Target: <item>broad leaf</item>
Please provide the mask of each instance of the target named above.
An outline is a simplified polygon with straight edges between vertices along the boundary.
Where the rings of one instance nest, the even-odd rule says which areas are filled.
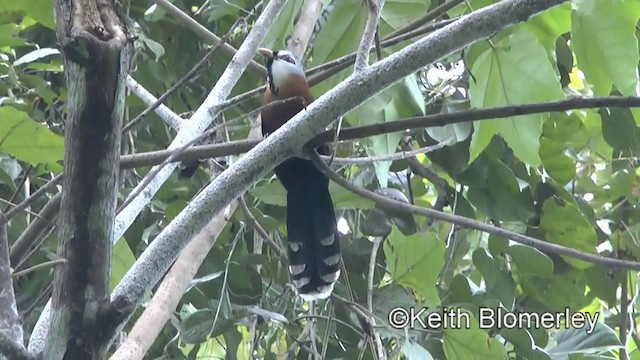
[[[2,107],[0,113],[0,150],[9,154],[21,160],[34,165],[41,163],[45,164],[55,171],[60,171],[61,167],[57,162],[63,159],[64,153],[64,141],[62,137],[53,133],[45,126],[37,123],[30,118],[27,113],[22,112],[10,107]]]
[[[600,0],[582,0],[574,3],[572,15],[572,23],[571,38],[577,62],[578,68],[583,71],[587,79],[593,86],[594,92],[601,96],[610,95],[613,83],[622,94],[631,96],[636,94],[636,88],[638,84],[638,41],[635,35],[637,22],[640,17],[640,7],[636,1]]]
[[[425,106],[415,75],[408,76],[402,81],[388,88],[370,99],[348,114],[348,120],[352,125],[357,126],[393,121],[406,117],[424,114]],[[402,138],[402,132],[383,135],[372,136],[366,149],[369,156],[383,156],[395,152],[399,142]],[[376,170],[376,174],[380,187],[388,187],[388,175],[392,161],[379,161],[374,164]]]
[[[583,251],[596,254],[597,236],[595,230],[580,211],[572,204],[563,200],[555,198],[549,198],[544,202],[540,221],[540,225],[548,241],[571,248]],[[564,257],[567,262],[580,269],[585,269],[593,265],[583,261],[568,257]]]
[[[531,33],[523,28],[499,41],[482,53],[472,65],[471,71],[474,75],[475,81],[470,81],[470,95],[472,107],[480,108],[548,101],[564,97],[561,90],[558,77],[550,61],[546,50]],[[475,122],[471,145],[471,160],[475,159],[489,144],[494,135],[500,134],[519,159],[535,167],[541,163],[538,153],[540,136],[542,132],[542,125],[545,115],[537,114]]]
[[[567,356],[573,354],[587,354],[596,355],[620,348],[622,346],[615,333],[610,327],[600,321],[596,326],[592,333],[588,334],[586,329],[570,329],[559,331],[555,336],[558,345],[547,348],[548,353],[555,359]]]
[[[473,359],[478,360],[485,359],[490,360],[503,359],[507,358],[506,350],[499,340],[489,337],[487,333],[479,328],[479,322],[473,315],[469,314],[469,327],[464,326],[461,328],[445,328],[443,332],[443,349],[448,359]]]
[[[444,263],[444,244],[436,238],[435,234],[431,233],[426,234],[420,233],[409,236],[405,236],[395,227],[384,244],[384,251],[390,273],[393,280],[412,289],[425,299],[425,306],[437,306],[440,302],[435,286],[436,280]]]

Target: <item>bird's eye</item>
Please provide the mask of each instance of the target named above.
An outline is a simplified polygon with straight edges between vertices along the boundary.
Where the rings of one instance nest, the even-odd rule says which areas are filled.
[[[291,57],[288,55],[281,55],[279,58],[287,62],[295,65],[295,60]]]

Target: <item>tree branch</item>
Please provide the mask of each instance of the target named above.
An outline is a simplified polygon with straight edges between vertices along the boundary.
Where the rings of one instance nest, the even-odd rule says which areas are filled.
[[[166,0],[153,0],[156,4],[185,25],[189,29],[201,38],[214,45],[222,43],[222,39],[210,31],[187,14],[170,2]],[[252,60],[250,60],[247,67],[250,71],[261,78],[263,78],[267,76],[266,68],[260,64]],[[236,57],[237,50],[234,47],[227,43],[223,43],[222,46],[222,51],[226,54],[230,56]]]
[[[157,282],[159,274],[168,268],[189,239],[205,225],[212,215],[216,214],[280,162],[298,151],[316,134],[320,132],[335,119],[360,104],[373,95],[423,66],[474,42],[487,37],[512,24],[524,21],[533,15],[555,5],[563,3],[563,0],[507,0],[487,7],[466,16],[454,23],[433,33],[344,81],[312,103],[306,110],[300,113],[223,172],[195,197],[190,203],[155,239],[140,257],[113,292],[112,298],[124,297],[129,304],[138,304],[149,289]]]
[[[302,58],[303,57],[316,22],[322,11],[323,4],[323,0],[306,0],[299,18],[294,28],[290,39],[287,45],[288,49]]]
[[[189,120],[185,120],[186,125],[181,128],[168,149],[175,149],[180,147],[199,136],[209,125],[221,110],[221,104],[229,94],[245,68],[254,55],[258,46],[271,24],[271,20],[275,17],[283,5],[284,0],[279,0],[274,2],[270,2],[255,23],[251,32],[234,57],[227,68],[203,103]],[[175,169],[176,164],[170,164],[163,168],[149,185],[145,187],[144,191],[117,215],[115,229],[116,235],[122,234],[130,225],[137,215],[148,202]]]
[[[257,220],[253,215],[248,207],[244,198],[240,198],[239,203],[242,211],[248,224],[254,229],[262,239],[268,243],[271,248],[272,248],[283,263],[288,264],[288,258],[286,253],[284,249],[270,237],[266,230],[261,226]]]
[[[640,97],[626,97],[613,96],[598,98],[577,98],[539,103],[506,106],[486,109],[473,109],[457,112],[414,117],[388,122],[342,129],[338,137],[341,141],[358,139],[371,136],[402,131],[410,129],[419,129],[457,123],[511,117],[516,120],[522,120],[526,119],[517,115],[523,115],[591,108],[617,107],[621,108],[640,107]],[[186,150],[180,155],[175,157],[174,161],[189,161],[233,155],[237,155],[248,151],[259,144],[260,140],[239,140],[220,144],[212,144],[192,147]],[[159,164],[172,155],[173,150],[160,150],[121,156],[121,168],[134,168]],[[323,131],[311,140],[310,144],[317,146],[327,143],[333,142],[335,134],[333,131]]]
[[[360,72],[369,65],[369,55],[374,41],[375,35],[377,31],[379,20],[385,0],[367,0],[368,10],[368,16],[360,43],[357,52],[354,68],[354,72]]]
[[[121,133],[126,91],[125,79],[128,73],[133,52],[131,32],[120,19],[113,0],[57,0],[55,6],[57,39],[62,45],[66,84],[69,92],[65,125],[65,146],[63,192],[60,209],[58,257],[67,261],[66,265],[55,267],[53,287],[51,321],[52,325],[44,352],[44,359],[76,358],[81,359],[103,359],[109,340],[102,335],[104,323],[111,320],[102,318],[100,310],[109,300],[109,284],[111,265],[111,242],[118,182]]]
[[[135,119],[142,118],[148,114],[144,112],[153,111],[165,121],[170,126],[175,129],[179,129],[184,119],[183,119],[161,102],[165,99],[156,98],[146,89],[128,74],[127,79],[127,88],[130,90],[147,105],[147,108],[128,124],[133,123]],[[126,126],[123,129],[124,132],[126,130]],[[168,91],[162,95],[168,94]]]
[[[38,357],[29,352],[23,345],[1,331],[0,332],[0,354],[6,355],[8,359],[15,360],[36,360]]]
[[[640,262],[629,261],[599,256],[559,245],[520,234],[468,218],[427,208],[424,208],[390,199],[350,183],[328,167],[315,152],[308,152],[310,159],[328,178],[350,191],[373,201],[382,208],[393,211],[415,214],[451,223],[466,228],[477,230],[509,239],[519,243],[533,247],[539,250],[578,259],[608,267],[640,270]]]
[[[222,212],[212,219],[192,241],[185,247],[176,261],[168,272],[143,313],[139,317],[124,342],[109,359],[115,360],[120,359],[142,359],[154,342],[166,323],[174,312],[184,294],[190,285],[199,268],[227,223],[229,218],[234,212],[238,204],[235,200]]]
[[[369,67],[356,76],[351,77],[324,95],[280,129],[221,174],[194,199],[161,233],[145,251],[112,294],[112,298],[125,297],[129,304],[138,304],[145,292],[156,283],[161,273],[167,269],[185,243],[207,223],[211,216],[217,213],[265,174],[276,164],[300,149],[315,134],[320,132],[335,119],[358,105],[371,96],[423,66],[481,39],[487,38],[503,28],[525,20],[539,12],[564,2],[564,0],[507,0],[478,10],[408,46],[399,52]],[[206,127],[228,93],[221,90],[234,83],[237,78],[226,71],[210,95],[189,122],[189,126],[183,126],[175,140],[173,148],[185,143]],[[240,68],[249,61],[245,58],[254,54],[259,38],[253,32],[264,34],[268,23],[275,15],[274,3],[281,6],[283,1],[271,1],[257,22],[251,33],[233,60],[231,73],[239,75]],[[152,184],[139,202],[134,202],[117,217],[115,235],[121,235],[174,168],[169,165],[158,177],[158,183]],[[268,11],[273,11],[267,18],[263,17]],[[42,318],[48,313],[43,311]]]
[[[226,44],[228,39],[240,22],[244,22],[244,18],[237,21],[221,39],[183,76],[157,99],[133,119],[125,125],[122,131],[126,132],[130,130],[134,127],[150,113],[160,105],[171,95],[186,84],[191,79],[205,66],[209,64],[209,60],[215,55],[218,50]],[[175,124],[170,124],[174,129],[179,129],[182,119],[178,117],[181,120]],[[173,116],[168,119],[174,120]]]
[[[373,314],[373,291],[374,289],[373,280],[375,273],[376,259],[378,250],[384,239],[383,237],[375,237],[370,256],[367,281],[367,308],[369,313]],[[372,336],[374,341],[378,359],[386,360],[386,353],[381,341],[380,335],[376,328],[376,324],[375,317],[369,315],[368,319]]]
[[[9,256],[8,238],[6,228],[6,223],[0,226],[0,339],[0,354],[4,354],[10,358],[17,355],[21,351],[26,351],[22,345],[23,339],[23,330],[17,309],[15,295]]]
[[[40,236],[54,226],[54,223],[60,209],[60,205],[62,197],[62,193],[58,193],[48,201],[38,214],[38,215],[20,235],[10,248],[10,252],[11,264],[16,265],[20,263],[25,255]]]
[[[392,38],[406,33],[416,29],[425,24],[431,21],[436,19],[444,14],[459,4],[463,3],[465,0],[450,0],[436,7],[430,11],[426,13],[423,17],[400,29],[394,31],[387,36],[387,38]]]
[[[17,214],[21,212],[30,206],[34,202],[39,198],[58,184],[59,184],[62,179],[62,174],[59,174],[51,180],[34,192],[27,198],[20,203],[15,206],[4,214],[4,219],[0,217],[0,224],[7,222]]]

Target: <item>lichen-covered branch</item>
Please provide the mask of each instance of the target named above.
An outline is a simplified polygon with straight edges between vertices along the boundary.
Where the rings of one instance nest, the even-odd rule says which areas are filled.
[[[57,0],[55,4],[56,22],[56,34],[62,50],[68,96],[65,124],[65,147],[63,192],[60,210],[58,232],[59,237],[58,256],[66,260],[66,264],[55,268],[52,300],[51,325],[44,352],[44,359],[103,359],[110,338],[104,334],[110,320],[102,315],[110,312],[109,286],[112,238],[118,180],[121,133],[127,77],[133,48],[128,30],[117,14],[115,3],[111,0]]]
[[[23,330],[17,309],[11,273],[12,273],[10,264],[8,240],[6,228],[6,224],[1,224],[0,227],[0,334],[4,337],[0,343],[0,354],[15,356],[20,349],[24,350],[23,345]]]
[[[300,151],[309,140],[340,116],[362,103],[367,99],[420,68],[481,39],[487,38],[505,27],[524,21],[541,11],[564,2],[564,0],[506,0],[475,12],[431,34],[400,51],[350,77],[325,94],[300,113],[222,173],[198,195],[189,204],[155,239],[125,276],[111,295],[115,298],[125,298],[130,304],[138,304],[146,293],[158,280],[158,275],[167,269],[187,242],[216,214],[284,159]]]

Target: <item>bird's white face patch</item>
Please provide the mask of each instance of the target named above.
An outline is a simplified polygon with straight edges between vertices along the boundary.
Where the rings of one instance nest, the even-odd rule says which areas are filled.
[[[291,76],[298,75],[296,76],[306,77],[300,60],[291,52],[284,50],[276,51],[271,68],[271,73],[273,85],[277,89],[285,85],[290,80]]]

